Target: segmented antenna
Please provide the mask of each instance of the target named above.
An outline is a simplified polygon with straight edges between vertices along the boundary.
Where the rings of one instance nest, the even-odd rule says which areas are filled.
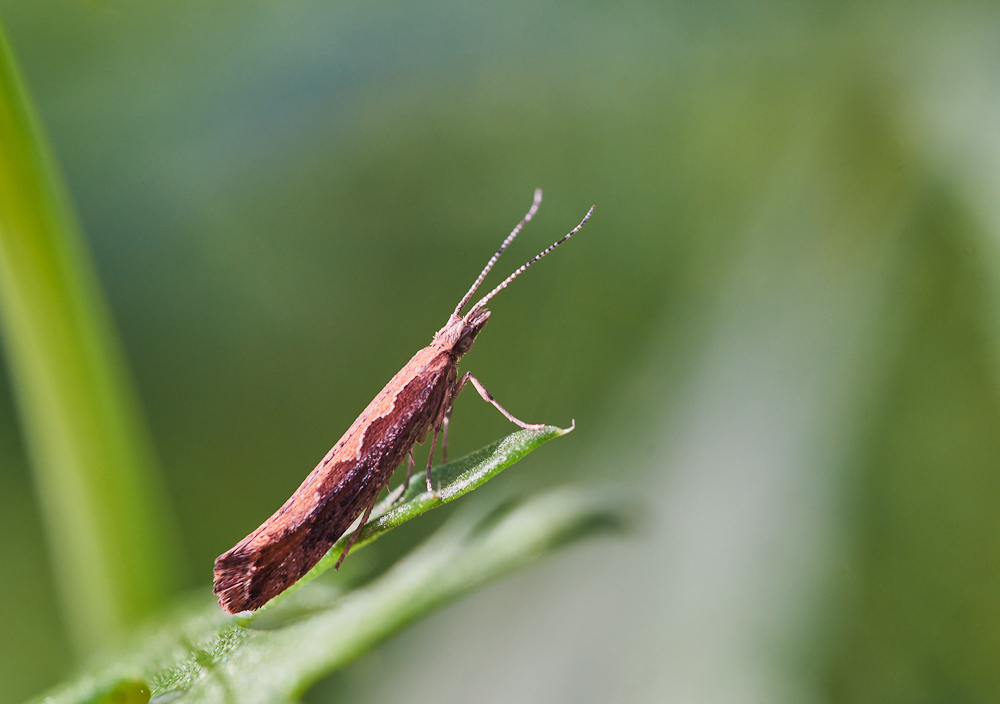
[[[455,317],[459,315],[461,310],[468,302],[472,296],[506,248],[515,238],[523,228],[526,223],[530,221],[537,211],[542,199],[542,189],[536,189],[534,193],[534,197],[532,206],[524,217],[511,232],[503,242],[498,250],[491,258],[470,289],[457,306],[454,313]]]
[[[587,221],[593,212],[595,206],[592,206],[579,224],[571,231],[520,267],[489,293],[476,303],[465,317],[468,319],[477,311],[483,307],[488,301],[507,286],[513,280],[533,264],[538,261],[579,231]]]

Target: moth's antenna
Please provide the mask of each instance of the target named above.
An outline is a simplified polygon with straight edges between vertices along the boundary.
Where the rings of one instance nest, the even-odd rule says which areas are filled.
[[[581,229],[594,211],[593,205],[583,219],[575,228],[560,239],[548,247],[532,259],[520,267],[489,293],[477,302],[465,317],[467,319],[480,309],[493,297],[502,290],[512,281],[529,267],[567,240]]]
[[[537,211],[542,199],[542,189],[536,189],[534,193],[534,198],[532,206],[524,217],[511,232],[503,242],[498,250],[491,258],[470,289],[457,306],[454,313],[455,317],[459,315],[461,310],[471,298],[476,290],[504,251],[524,227],[526,223],[530,221]]]

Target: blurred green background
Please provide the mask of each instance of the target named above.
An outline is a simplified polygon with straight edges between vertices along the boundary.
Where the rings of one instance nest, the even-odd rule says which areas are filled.
[[[598,210],[585,231],[499,296],[476,349],[464,361],[511,412],[531,422],[577,423],[577,430],[481,490],[503,496],[573,482],[641,497],[640,529],[624,540],[586,543],[429,617],[309,692],[308,701],[841,702],[991,702],[1000,699],[1000,11],[988,3],[671,2],[284,2],[0,0],[2,18],[79,214],[149,423],[179,543],[181,587],[206,589],[213,559],[278,507],[384,383],[435,332],[540,186],[547,194],[541,210],[486,283],[493,283],[574,225],[592,203]],[[75,658],[6,371],[0,389],[0,704],[20,702],[69,675]],[[468,392],[453,413],[451,453],[457,457],[511,431],[499,414]],[[429,517],[356,560],[367,570],[388,562],[441,519]]]

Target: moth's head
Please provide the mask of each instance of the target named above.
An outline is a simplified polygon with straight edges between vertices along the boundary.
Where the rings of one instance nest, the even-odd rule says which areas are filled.
[[[433,344],[450,351],[457,359],[461,357],[471,349],[476,338],[490,317],[490,311],[483,308],[474,310],[464,317],[453,314],[446,325],[435,334]]]
[[[488,320],[490,313],[485,308],[485,304],[528,268],[579,231],[593,212],[593,206],[588,212],[579,225],[519,268],[485,296],[475,303],[466,315],[462,316],[461,312],[485,278],[502,253],[536,212],[541,200],[541,190],[536,190],[533,204],[525,216],[501,245],[456,307],[447,324],[436,333],[432,344],[451,353],[457,360],[472,348],[475,339]]]

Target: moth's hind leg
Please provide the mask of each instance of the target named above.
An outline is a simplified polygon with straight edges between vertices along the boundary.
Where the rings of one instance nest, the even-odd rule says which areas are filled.
[[[415,460],[413,452],[413,447],[411,447],[407,456],[407,468],[406,477],[405,477],[401,494],[405,492],[408,487],[412,474],[413,469],[415,465]]]
[[[394,491],[389,493],[393,504],[395,503],[403,498],[405,494],[409,484],[415,464],[415,460],[413,452],[413,448],[411,448],[407,455],[407,469],[406,476],[403,483]]]
[[[348,554],[351,548],[369,519],[371,513],[378,498],[377,493],[372,502],[367,508],[356,530],[352,533],[350,538],[342,553],[335,564],[334,569],[338,571],[340,566]]]

